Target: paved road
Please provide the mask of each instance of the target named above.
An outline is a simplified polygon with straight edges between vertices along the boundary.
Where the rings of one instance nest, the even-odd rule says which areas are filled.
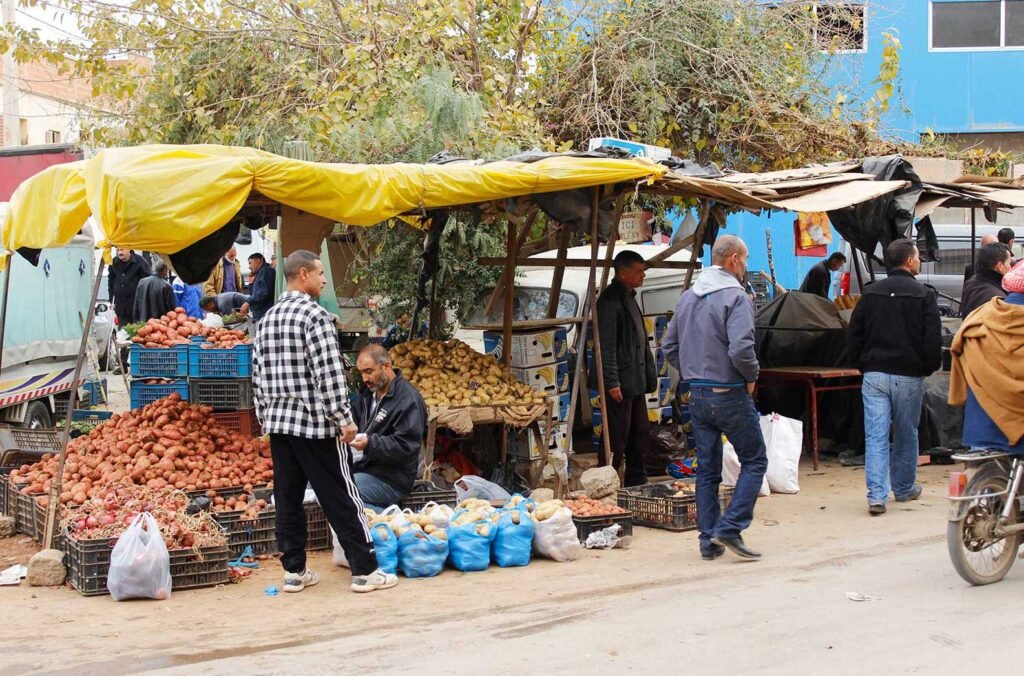
[[[604,589],[549,608],[542,600],[459,621],[459,598],[451,598],[452,621],[383,635],[352,636],[306,644],[300,636],[281,636],[290,646],[173,667],[160,673],[386,673],[403,674],[654,673],[736,674],[765,673],[807,674],[922,673],[941,674],[1002,668],[1012,663],[1024,626],[1017,604],[1024,596],[1024,561],[1001,584],[973,589],[959,579],[948,562],[944,540],[934,535],[878,551],[804,563],[788,569],[769,563],[710,562],[703,577],[682,584],[648,587],[638,578],[634,589]],[[879,600],[853,603],[845,593],[856,592]]]

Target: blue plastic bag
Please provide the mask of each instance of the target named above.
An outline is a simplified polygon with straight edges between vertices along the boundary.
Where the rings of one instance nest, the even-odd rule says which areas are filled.
[[[394,574],[398,569],[399,547],[398,538],[387,523],[378,523],[371,528],[371,533],[378,565],[383,572]]]
[[[503,507],[504,510],[514,509],[524,511],[528,513],[534,512],[538,504],[531,498],[527,498],[517,493],[508,500]]]
[[[492,545],[492,556],[494,563],[501,567],[527,566],[530,561],[535,527],[534,522],[527,510],[516,507],[502,512],[497,524],[495,536]]]
[[[448,541],[415,529],[410,529],[398,538],[398,564],[403,574],[410,578],[436,576],[442,571],[449,552],[449,545]]]
[[[491,555],[491,545],[497,530],[495,524],[488,520],[484,520],[458,525],[453,524],[463,510],[459,510],[454,514],[448,529],[449,547],[449,560],[456,569],[465,572],[486,570],[490,563]]]

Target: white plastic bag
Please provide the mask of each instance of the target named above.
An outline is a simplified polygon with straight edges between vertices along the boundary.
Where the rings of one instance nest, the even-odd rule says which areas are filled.
[[[543,521],[535,521],[535,530],[533,544],[534,551],[539,555],[561,562],[572,561],[578,558],[582,551],[582,546],[579,541],[576,527],[572,519],[572,513],[567,507],[561,507],[550,517]]]
[[[170,598],[172,587],[169,554],[155,518],[147,511],[136,516],[118,539],[111,554],[107,583],[108,590],[115,601],[137,598],[164,600]]]
[[[431,524],[440,529],[447,528],[450,520],[455,511],[448,505],[440,505],[435,502],[428,502],[419,512],[428,516]]]
[[[461,502],[468,498],[476,498],[486,500],[501,500],[506,501],[511,498],[510,494],[499,485],[474,475],[464,475],[454,483],[458,502]]]
[[[790,494],[799,492],[799,463],[803,442],[803,426],[801,421],[787,418],[774,413],[760,418],[760,425],[766,446],[768,463],[766,479],[772,492]]]
[[[351,568],[343,549],[335,532],[331,529],[332,540],[333,544],[332,560],[334,565],[347,568]]]
[[[740,471],[740,463],[734,448],[730,442],[724,440],[723,445],[722,478],[722,485],[735,487]],[[770,496],[770,489],[767,476],[762,479],[762,484],[758,495],[762,497]]]

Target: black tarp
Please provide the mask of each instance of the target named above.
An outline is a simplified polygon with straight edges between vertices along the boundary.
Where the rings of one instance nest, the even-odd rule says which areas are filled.
[[[846,349],[846,327],[834,303],[814,294],[795,292],[789,292],[779,296],[756,313],[755,320],[757,355],[762,368],[805,366],[833,367],[843,365]]]

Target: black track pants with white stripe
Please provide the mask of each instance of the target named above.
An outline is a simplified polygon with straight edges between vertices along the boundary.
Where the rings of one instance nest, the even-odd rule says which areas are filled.
[[[270,440],[274,470],[274,498],[276,509],[276,537],[278,546],[282,554],[281,563],[286,572],[301,573],[305,570],[307,534],[303,502],[307,480],[315,492],[330,525],[336,533],[349,561],[353,575],[366,575],[372,573],[378,566],[363,510],[363,505],[352,477],[350,456],[335,439],[310,439],[288,435],[270,434]]]

